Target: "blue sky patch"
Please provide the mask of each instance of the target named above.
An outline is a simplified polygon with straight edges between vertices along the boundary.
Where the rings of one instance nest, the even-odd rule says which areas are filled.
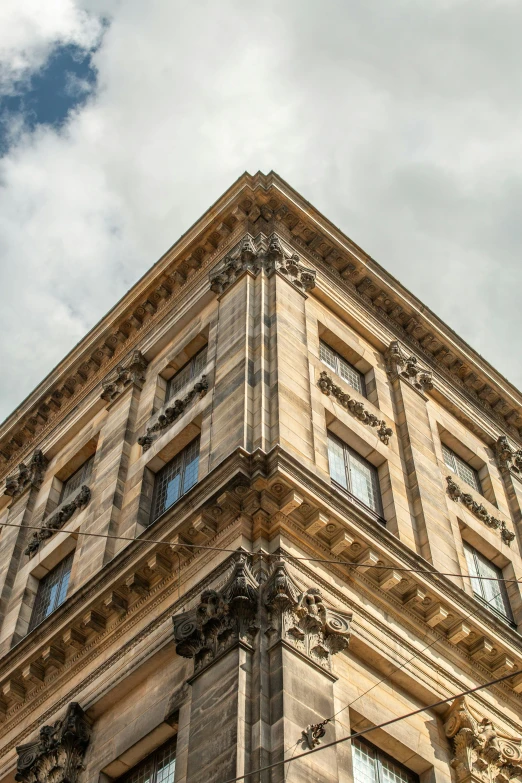
[[[7,152],[9,145],[9,120],[23,117],[25,128],[32,131],[39,125],[61,126],[72,109],[84,103],[96,84],[96,71],[92,64],[93,51],[87,52],[82,48],[72,45],[57,47],[53,52],[42,69],[21,85],[16,95],[0,96],[0,156]]]

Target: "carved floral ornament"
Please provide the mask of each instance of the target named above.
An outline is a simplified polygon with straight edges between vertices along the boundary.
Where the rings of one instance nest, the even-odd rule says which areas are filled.
[[[148,365],[148,362],[139,350],[135,350],[124,362],[116,367],[102,383],[102,389],[101,398],[108,402],[112,402],[129,386],[135,384],[141,387],[145,379],[145,371]]]
[[[490,528],[500,530],[500,534],[503,541],[509,546],[511,542],[515,539],[515,534],[507,528],[505,522],[492,516],[482,504],[477,503],[469,493],[464,493],[451,476],[446,476],[447,486],[447,491],[449,495],[454,502],[461,502],[476,516]]]
[[[349,411],[359,420],[363,423],[373,428],[378,427],[377,434],[380,440],[387,446],[390,439],[393,434],[393,430],[387,426],[386,422],[367,410],[363,403],[354,399],[340,387],[334,383],[332,379],[326,371],[322,371],[317,384],[323,393],[328,396],[332,395],[345,409]]]
[[[21,462],[18,466],[16,474],[12,475],[6,479],[5,490],[5,494],[12,497],[17,497],[21,495],[31,486],[39,489],[43,481],[47,460],[40,449],[34,450],[34,452],[28,464]]]
[[[515,449],[511,447],[506,436],[502,435],[498,439],[495,445],[495,449],[498,467],[502,470],[510,471],[522,477],[522,449]]]
[[[202,375],[199,381],[196,382],[191,390],[182,399],[177,399],[160,415],[155,423],[146,429],[146,435],[140,436],[137,440],[138,444],[142,446],[143,451],[147,451],[152,445],[157,436],[154,434],[170,427],[183,413],[190,404],[197,398],[202,398],[207,392],[209,387],[206,375]]]
[[[424,370],[418,364],[418,359],[413,355],[406,355],[398,341],[392,341],[386,350],[384,354],[386,369],[387,373],[391,378],[399,376],[405,379],[417,389],[424,392],[433,389],[433,380],[431,371]]]
[[[263,249],[262,243],[257,249],[251,234],[247,234],[236,251],[227,256],[217,270],[213,270],[210,275],[210,284],[211,290],[218,294],[222,294],[246,271],[256,276],[263,270],[270,276],[277,272],[287,279],[287,281],[304,294],[315,287],[316,271],[303,266],[298,255],[287,253],[283,248],[277,234],[272,234],[269,239],[267,249]]]
[[[83,768],[83,761],[90,738],[90,722],[78,703],[72,702],[69,706],[63,719],[50,726],[42,726],[39,740],[16,747],[18,757],[16,779],[22,783],[76,783],[79,773]]]
[[[479,716],[466,697],[460,697],[453,702],[448,711],[444,727],[446,736],[453,741],[454,753],[451,765],[455,771],[458,783],[506,783],[514,777],[522,774],[522,739],[508,736],[499,732],[489,718]]]
[[[267,633],[272,645],[279,641],[285,642],[326,670],[330,670],[332,655],[345,649],[349,643],[351,614],[332,610],[325,604],[320,589],[300,590],[290,577],[283,562],[276,563],[272,574],[264,585],[260,585],[247,566],[245,555],[240,555],[230,578],[222,590],[208,590],[202,593],[199,604],[194,609],[173,617],[177,654],[194,659],[195,673],[199,672],[223,653],[239,642],[251,647],[260,628]]]
[[[66,522],[73,516],[76,510],[82,509],[89,503],[91,496],[91,489],[86,485],[82,485],[80,489],[70,502],[60,506],[57,511],[42,521],[42,529],[34,532],[24,552],[24,554],[30,557],[34,556],[42,543],[63,527]]]

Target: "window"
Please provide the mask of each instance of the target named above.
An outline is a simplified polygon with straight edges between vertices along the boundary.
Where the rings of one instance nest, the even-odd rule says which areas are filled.
[[[328,433],[328,451],[330,475],[332,479],[346,489],[355,497],[378,514],[382,513],[378,478],[376,468],[336,437]]]
[[[478,551],[465,542],[464,548],[469,574],[475,578],[470,579],[474,594],[480,601],[488,605],[490,609],[513,624],[513,618],[504,583],[502,571]]]
[[[179,453],[156,474],[154,488],[153,510],[151,517],[151,522],[158,518],[197,482],[199,462],[200,437],[198,437]]]
[[[351,744],[352,748],[353,772],[354,783],[417,783],[418,779],[415,774],[392,759],[367,741],[359,739],[354,739]]]
[[[205,346],[188,361],[167,383],[166,396],[165,400],[168,401],[182,389],[192,379],[196,378],[202,371],[205,367],[207,362],[207,346]]]
[[[173,783],[175,774],[176,746],[176,739],[174,738],[165,744],[147,757],[135,767],[119,779],[118,783]]]
[[[363,374],[354,367],[325,343],[320,340],[320,350],[319,354],[321,361],[325,364],[357,391],[365,397],[366,393],[364,378]]]
[[[68,556],[63,559],[55,568],[50,571],[40,580],[29,626],[29,632],[33,629],[60,606],[65,601],[74,555],[72,551]]]
[[[62,503],[71,496],[84,484],[88,483],[92,473],[92,469],[94,461],[94,455],[93,455],[83,463],[81,467],[70,476],[63,484],[60,500],[60,503]]]
[[[478,476],[477,471],[443,443],[442,444],[442,451],[445,464],[452,472],[456,474],[465,482],[482,495],[482,490]]]

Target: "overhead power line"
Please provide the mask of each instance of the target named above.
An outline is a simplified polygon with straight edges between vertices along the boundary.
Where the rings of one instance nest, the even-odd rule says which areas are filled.
[[[279,766],[300,760],[313,754],[335,746],[341,743],[355,739],[377,729],[381,729],[398,722],[409,718],[428,710],[434,709],[458,698],[466,696],[521,674],[522,670],[518,670],[475,687],[450,696],[431,704],[376,725],[317,747],[313,749],[296,756],[276,762],[249,772],[237,777],[224,781],[224,783],[236,783]]]
[[[315,562],[323,564],[331,564],[353,568],[363,567],[368,570],[372,569],[410,573],[417,573],[429,576],[441,576],[461,578],[477,579],[498,582],[522,584],[522,580],[482,576],[479,577],[462,573],[441,572],[437,570],[420,569],[382,564],[369,565],[368,563],[361,563],[334,559],[303,557],[289,554],[257,552],[244,552],[245,556],[266,558],[285,559],[307,562]],[[231,553],[237,553],[237,549],[209,546],[201,544],[193,544],[182,542],[172,542],[146,538],[114,535],[103,533],[88,532],[79,530],[57,529],[44,526],[36,526],[6,522],[1,522],[0,527],[6,526],[41,531],[48,531],[53,534],[60,533],[72,534],[78,536],[94,537],[151,544],[158,544],[166,546]]]

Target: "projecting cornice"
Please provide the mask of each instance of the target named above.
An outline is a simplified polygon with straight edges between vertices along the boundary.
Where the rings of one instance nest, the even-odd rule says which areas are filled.
[[[23,462],[67,414],[94,390],[101,394],[105,384],[114,383],[114,371],[125,362],[172,309],[199,287],[210,286],[209,274],[248,232],[255,237],[261,232],[268,236],[275,232],[298,249],[304,267],[312,264],[348,292],[383,325],[393,339],[398,339],[416,355],[427,371],[433,371],[491,421],[495,438],[505,432],[522,444],[522,395],[427,308],[275,174],[258,175],[243,174],[232,186],[203,216],[142,278],[47,377],[4,423],[0,430],[0,478],[10,474]]]

